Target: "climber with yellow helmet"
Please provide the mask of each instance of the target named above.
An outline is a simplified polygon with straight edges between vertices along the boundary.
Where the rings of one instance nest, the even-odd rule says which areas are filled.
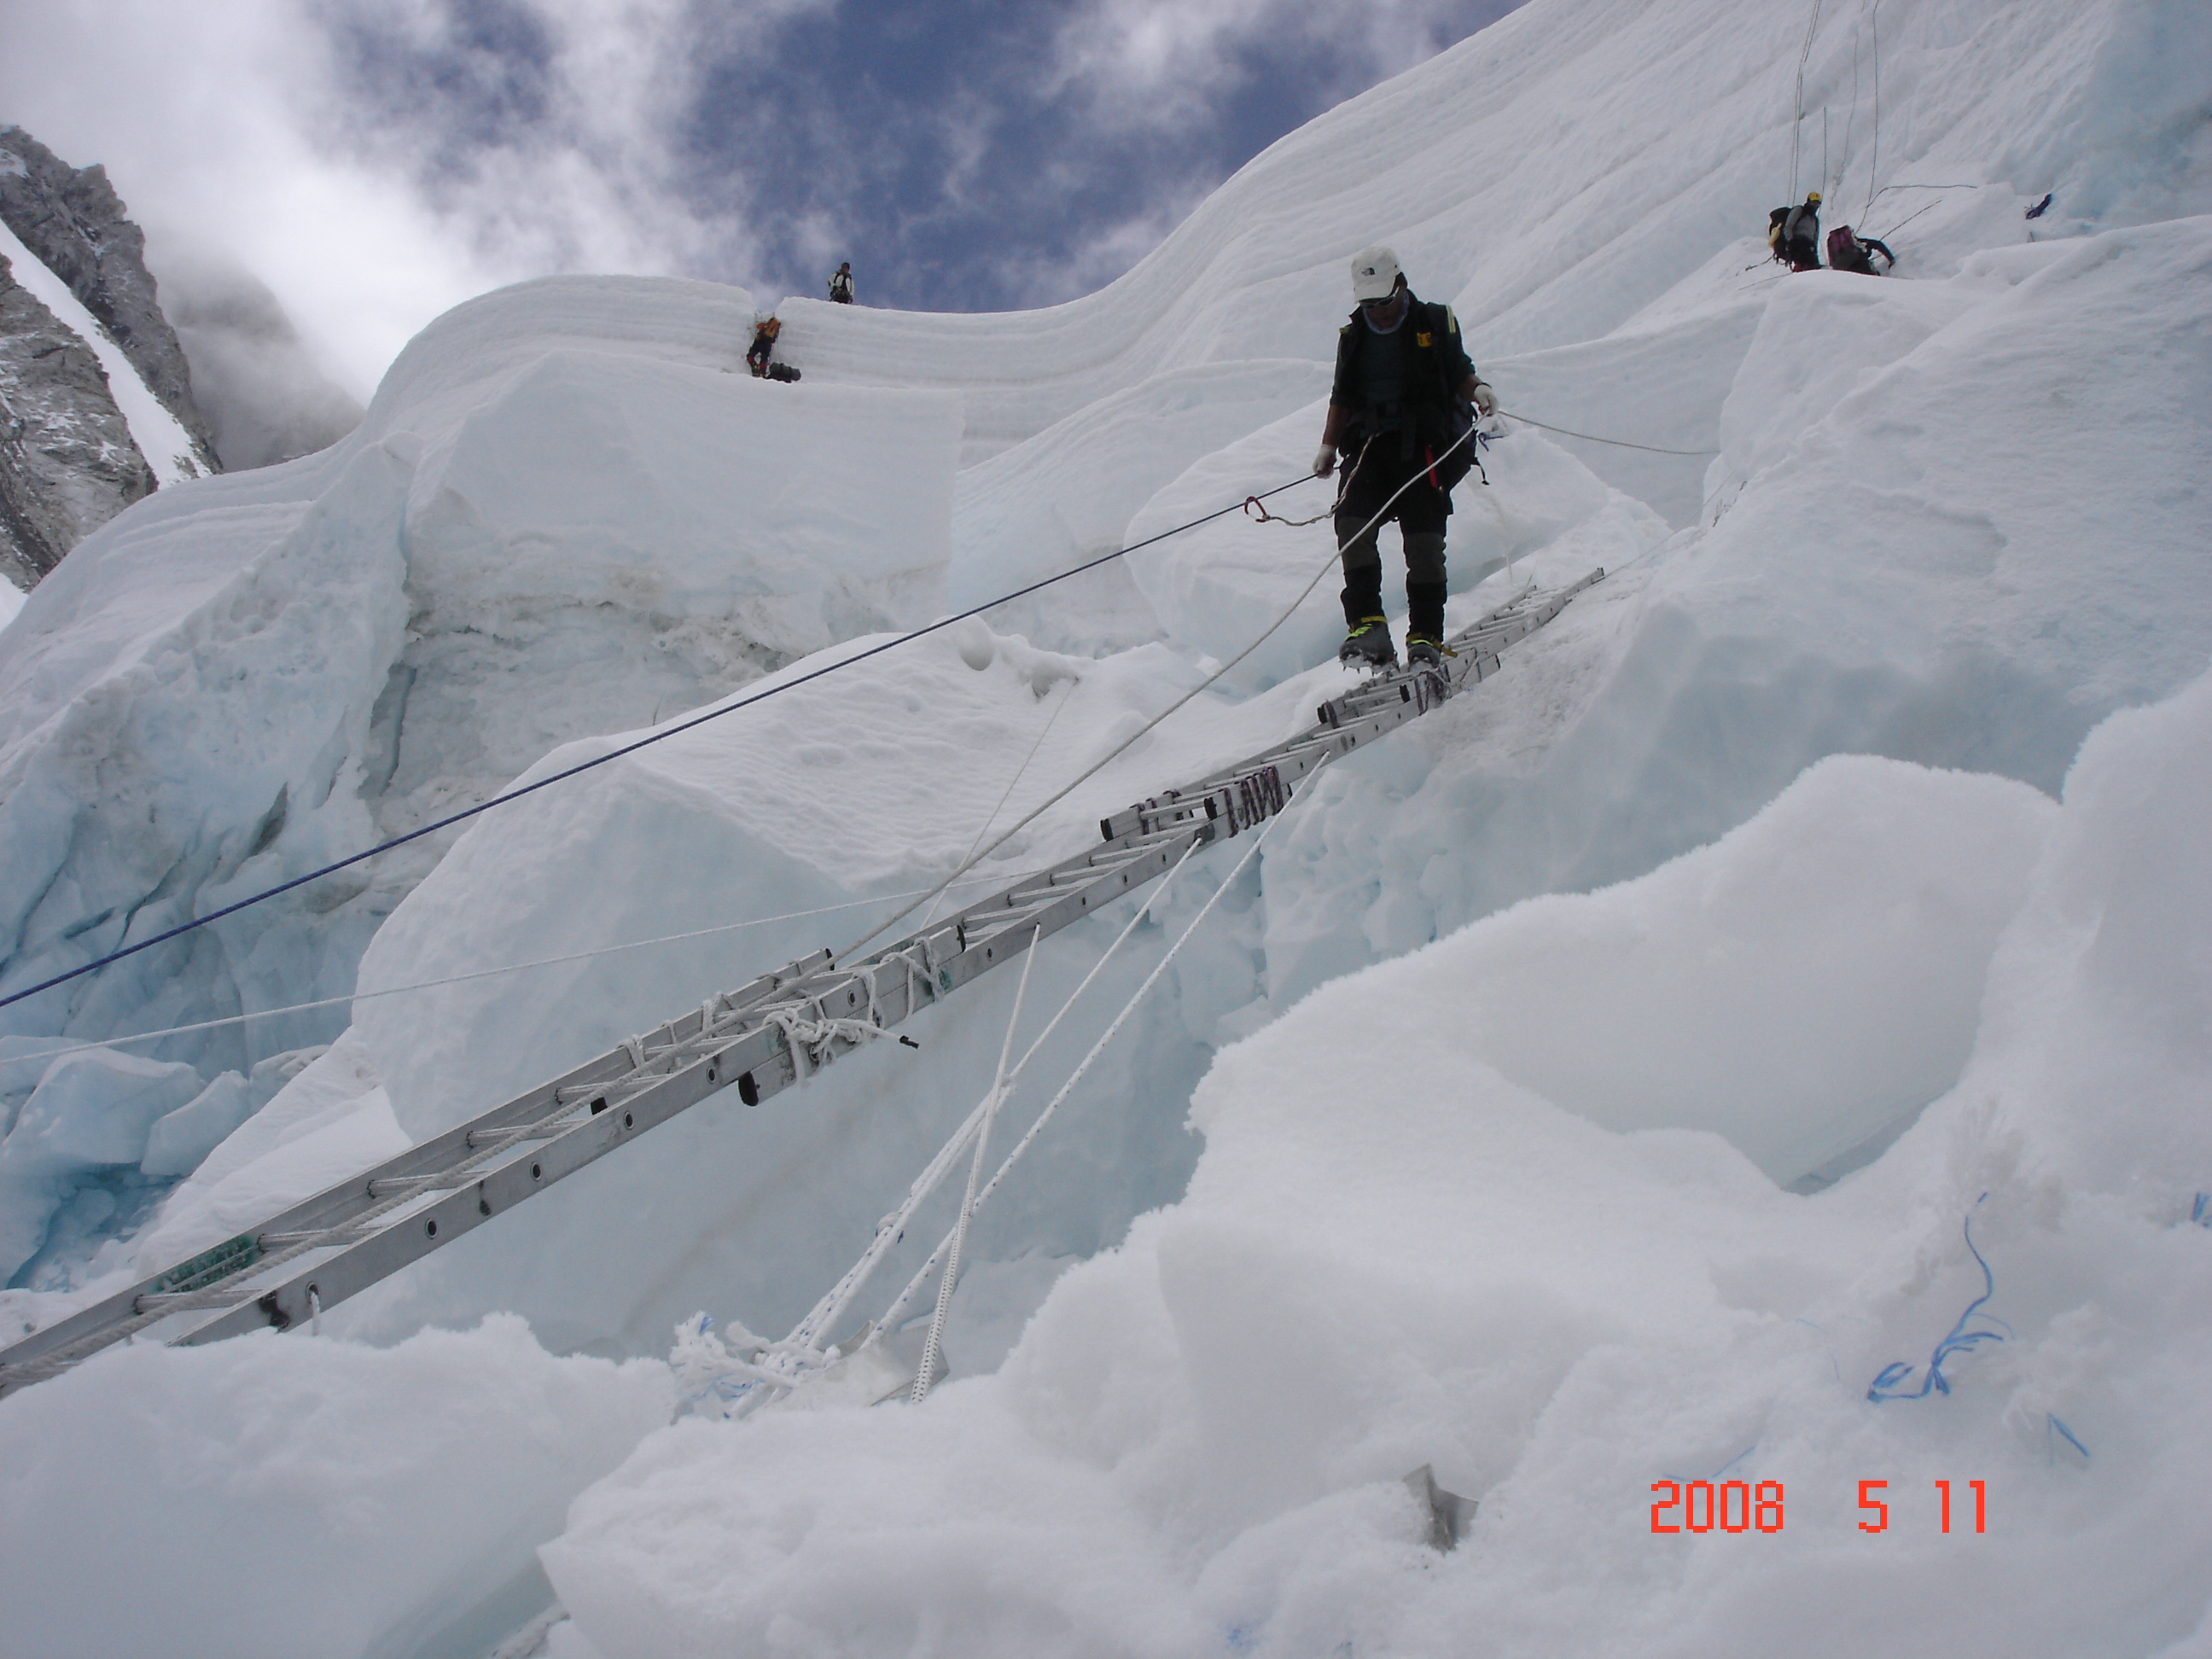
[[[1770,213],[1769,245],[1776,259],[1787,264],[1796,272],[1820,269],[1819,213],[1821,194],[1815,189],[1797,206],[1775,209]]]

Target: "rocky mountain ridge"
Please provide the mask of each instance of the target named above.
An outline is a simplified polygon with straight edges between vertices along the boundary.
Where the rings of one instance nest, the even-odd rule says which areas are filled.
[[[145,240],[100,165],[73,169],[21,127],[0,127],[0,218],[46,265],[64,282],[127,357],[148,387],[194,439],[197,461],[207,471],[220,471],[212,430],[194,399],[186,356],[160,303],[155,280],[145,264]]]
[[[97,357],[83,341],[15,278],[10,262],[0,255],[0,574],[22,589],[34,586],[84,536],[157,487],[155,474],[133,440]]]
[[[156,472],[137,442],[93,343],[39,297],[13,262],[0,253],[0,572],[21,588],[35,585],[83,537],[159,486]],[[189,466],[209,473],[221,470],[209,425],[194,403],[186,356],[160,307],[155,282],[144,264],[143,236],[99,166],[73,169],[21,128],[0,126],[0,223],[74,295],[190,441]]]

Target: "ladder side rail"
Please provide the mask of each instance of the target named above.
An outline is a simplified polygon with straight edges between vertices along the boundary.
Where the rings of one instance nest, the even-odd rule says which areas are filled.
[[[253,1275],[256,1262],[279,1246],[262,1243],[266,1236],[326,1231],[381,1202],[373,1189],[376,1184],[444,1172],[473,1150],[473,1140],[541,1119],[559,1108],[564,1091],[605,1089],[632,1068],[626,1048],[617,1047],[594,1056],[558,1077],[518,1095],[465,1123],[394,1155],[368,1170],[297,1202],[242,1234],[26,1335],[0,1352],[0,1394],[8,1391],[9,1370],[137,1319],[144,1299],[162,1294],[165,1282],[203,1256],[241,1246],[242,1261],[232,1273],[194,1285],[194,1290],[212,1291],[228,1281]],[[827,959],[826,951],[750,982],[731,996],[735,1001],[771,994],[781,978]]]
[[[254,1262],[270,1251],[259,1243],[263,1235],[324,1230],[371,1207],[377,1200],[371,1193],[372,1182],[421,1174],[446,1166],[470,1129],[527,1118],[551,1109],[558,1088],[604,1078],[612,1054],[601,1054],[563,1075],[493,1109],[466,1126],[409,1149],[345,1182],[306,1198],[249,1231],[199,1254],[204,1255],[243,1245],[246,1258],[233,1273],[194,1287],[204,1291],[252,1272]],[[28,1334],[0,1352],[0,1392],[6,1391],[9,1370],[137,1318],[143,1300],[161,1294],[166,1281],[199,1256],[149,1276],[66,1317]]]
[[[285,1264],[286,1277],[267,1287],[248,1285],[235,1305],[222,1310],[175,1340],[178,1346],[199,1345],[270,1325],[283,1329],[343,1300],[469,1232],[665,1121],[733,1085],[751,1106],[799,1082],[799,1064],[778,1026],[765,1023],[709,1051],[618,1105],[586,1118],[528,1155],[515,1155],[445,1194],[384,1219],[376,1233],[339,1245],[317,1262]],[[1069,888],[1052,907],[1021,921],[1007,938],[981,940],[939,963],[954,991],[1059,931],[1165,873],[1191,842],[1212,838],[1206,828],[1198,827],[1140,855],[1140,871],[1108,868],[1087,888]],[[865,1043],[834,1035],[808,1058],[807,1075]],[[871,969],[896,980],[903,965],[896,960],[871,963]],[[808,997],[794,1006],[819,1009],[820,998]]]
[[[355,1292],[338,1286],[373,1283],[659,1122],[735,1083],[749,1105],[799,1081],[802,1070],[774,1015],[820,1021],[869,1014],[884,1030],[919,1012],[914,950],[937,966],[928,1004],[1165,871],[1192,842],[1235,835],[1281,810],[1295,784],[1320,764],[1431,710],[1438,702],[1415,672],[1387,676],[1322,708],[1322,722],[1231,769],[1101,821],[1106,841],[878,952],[857,969],[839,969],[819,951],[605,1053],[346,1182],[303,1200],[253,1230],[0,1349],[0,1395],[10,1389],[10,1371],[74,1347],[96,1352],[101,1333],[143,1322],[142,1304],[204,1258],[235,1251],[244,1261],[171,1294],[216,1295],[237,1302],[178,1340],[194,1342],[305,1316],[310,1287],[323,1307]],[[1498,672],[1499,651],[1540,628],[1605,573],[1599,568],[1568,587],[1511,600],[1457,635],[1443,693]],[[368,1235],[332,1244],[333,1255],[295,1271],[272,1291],[247,1293],[280,1264],[257,1266],[271,1245],[343,1231],[349,1220],[382,1206]],[[807,1073],[867,1040],[833,1034],[810,1055]]]

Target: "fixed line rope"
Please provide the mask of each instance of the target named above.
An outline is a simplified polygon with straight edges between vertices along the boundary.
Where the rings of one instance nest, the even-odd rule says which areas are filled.
[[[963,875],[1206,690],[1221,680],[1287,623],[1341,556],[1343,548],[1354,544],[1382,524],[1401,495],[1476,434],[1472,428],[1431,460],[1427,471],[1413,472],[1358,533],[1341,540],[1296,598],[1267,628],[1230,659],[1020,819],[981,852],[974,854],[946,879],[946,885]],[[842,963],[920,907],[920,900],[831,957],[834,961]]]
[[[1073,700],[1073,681],[1070,682],[1070,690],[1055,706],[1001,794],[977,830],[963,855],[963,860],[976,850],[1030,768],[1060,716]],[[935,912],[935,900],[933,896],[920,927],[926,927]]]
[[[1030,584],[737,701],[708,711],[579,763],[234,902],[0,999],[2,1009],[313,881],[716,720],[908,643],[1002,605],[1097,568],[1143,548],[1243,509],[1247,500],[1264,500],[1311,480],[1306,475],[1056,574]]]
[[[941,1348],[942,1335],[958,1274],[961,1260],[993,1124],[1009,1089],[1008,1066],[1030,977],[1036,959],[1043,930],[1040,923],[1030,939],[990,1091],[987,1097],[975,1133],[964,1196],[950,1244],[934,1310],[927,1334],[921,1358],[910,1395],[911,1403],[920,1404],[928,1392]]]
[[[771,916],[762,917],[465,972],[440,978],[383,988],[153,1030],[137,1032],[56,1048],[29,1057],[46,1061],[76,1054],[176,1036],[431,989],[676,943],[926,896],[933,890],[914,889]],[[1012,877],[978,877],[960,884],[981,884],[1042,874],[1049,866]]]
[[[933,1194],[981,1123],[984,1108],[981,1103],[913,1182],[899,1206],[879,1222],[867,1250],[785,1340],[793,1352],[817,1352],[884,1255],[901,1240],[916,1209]],[[1202,843],[1194,841],[1167,873],[1160,887],[1134,909],[1128,921],[1029,1046],[1007,1077],[1008,1086],[1018,1081],[1037,1053],[1148,915],[1156,913]]]
[[[1525,424],[1564,435],[1611,446],[1674,456],[1701,458],[1721,453],[1717,450],[1684,450],[1668,448],[1606,438],[1553,426],[1501,408],[1499,413]]]
[[[969,1215],[988,1199],[1079,1083],[1184,946],[1262,848],[1273,830],[1287,815],[1287,808],[1272,817],[1119,1012],[996,1170],[964,1207],[953,1231],[949,1232],[873,1328],[863,1346],[872,1346],[893,1328],[902,1312],[914,1300],[940,1259],[945,1259]],[[1303,797],[1333,758],[1324,759],[1303,781],[1297,793]],[[913,1397],[918,1401],[925,1390],[918,1390]]]

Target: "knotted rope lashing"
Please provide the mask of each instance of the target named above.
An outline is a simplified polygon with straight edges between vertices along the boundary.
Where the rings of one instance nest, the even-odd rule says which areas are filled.
[[[825,1062],[823,1052],[833,1040],[842,1037],[855,1047],[884,1034],[880,1027],[866,1020],[842,1017],[808,1018],[795,1006],[763,1010],[762,1018],[781,1032],[793,1058],[795,1075],[803,1082]]]

